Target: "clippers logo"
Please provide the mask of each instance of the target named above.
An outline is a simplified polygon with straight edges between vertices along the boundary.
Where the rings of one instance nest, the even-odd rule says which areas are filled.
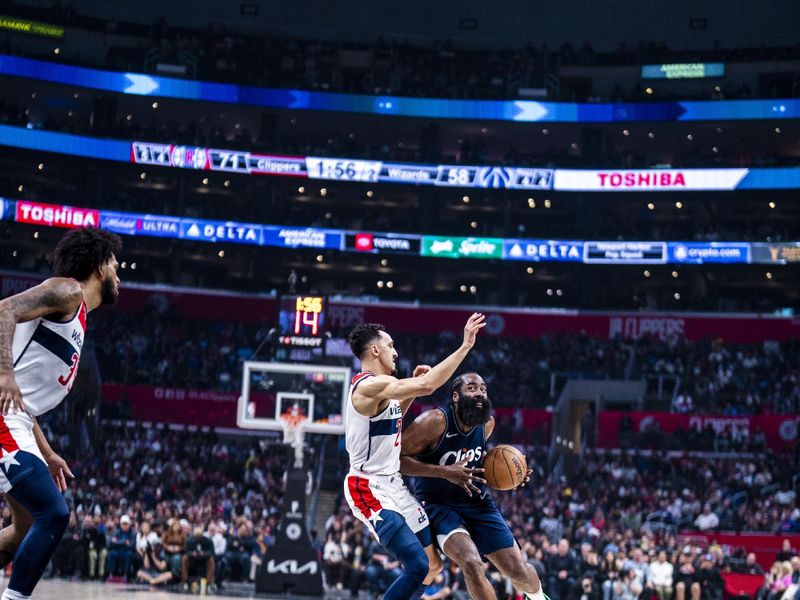
[[[366,252],[372,251],[374,247],[374,240],[373,235],[361,233],[362,234],[356,234],[355,239],[355,248],[357,251]]]
[[[484,454],[484,451],[482,447],[478,447],[474,449],[466,449],[466,448],[456,451],[451,451],[442,455],[439,462],[440,466],[445,466],[457,463],[467,458],[467,464],[470,464],[474,461],[480,460]]]

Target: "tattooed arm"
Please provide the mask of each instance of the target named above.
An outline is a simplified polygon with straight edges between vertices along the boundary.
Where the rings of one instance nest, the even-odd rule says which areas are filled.
[[[20,390],[14,378],[13,367],[13,339],[17,323],[28,321],[44,316],[58,316],[74,314],[82,300],[82,287],[76,280],[65,278],[51,278],[30,289],[0,301],[0,414],[7,414],[10,409],[25,410]]]

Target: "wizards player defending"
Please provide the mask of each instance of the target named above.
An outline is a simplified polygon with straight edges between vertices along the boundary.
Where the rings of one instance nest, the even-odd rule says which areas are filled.
[[[101,305],[115,303],[119,288],[116,254],[121,248],[119,236],[92,227],[69,231],[59,242],[51,257],[55,276],[28,290],[0,301],[0,472],[0,487],[12,512],[12,524],[0,532],[0,565],[4,566],[13,559],[14,565],[10,581],[0,600],[25,600],[29,598],[62,537],[69,521],[69,510],[60,492],[66,491],[65,476],[73,477],[66,462],[53,452],[35,418],[56,407],[68,393],[74,381],[85,336],[87,313]]]
[[[483,459],[487,451],[486,444],[495,424],[484,380],[477,373],[466,373],[456,377],[451,386],[451,400],[446,406],[428,411],[419,416],[404,434],[402,444],[401,473],[416,476],[415,491],[427,513],[439,548],[462,568],[470,597],[476,600],[494,600],[496,595],[484,573],[482,556],[486,557],[522,592],[530,598],[540,600],[544,598],[537,572],[524,558],[509,528],[488,491],[485,480],[481,478]]]
[[[417,366],[411,378],[397,379],[395,363],[398,355],[391,337],[381,325],[366,323],[358,326],[350,334],[349,341],[352,352],[361,362],[363,371],[354,377],[345,411],[345,440],[350,462],[350,470],[344,482],[345,497],[355,517],[363,523],[380,544],[403,564],[403,572],[384,594],[384,600],[407,600],[419,598],[424,589],[424,583],[430,583],[442,567],[441,559],[435,551],[426,513],[405,485],[399,471],[403,416],[415,398],[431,394],[450,378],[474,345],[477,332],[484,326],[484,316],[475,312],[466,323],[462,346],[435,367]]]

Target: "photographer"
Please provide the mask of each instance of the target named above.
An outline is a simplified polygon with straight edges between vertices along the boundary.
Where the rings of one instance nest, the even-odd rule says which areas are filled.
[[[209,592],[212,593],[215,589],[215,568],[214,549],[213,542],[208,538],[203,535],[203,528],[199,526],[194,528],[193,535],[188,538],[186,545],[186,552],[182,558],[181,565],[181,582],[184,590],[188,589],[188,582],[190,574],[204,576],[207,581]]]
[[[157,534],[151,530],[150,523],[145,521],[141,525],[136,544],[136,550],[143,564],[136,574],[138,580],[142,581],[154,587],[172,581],[173,577],[167,562],[163,557],[161,540]]]

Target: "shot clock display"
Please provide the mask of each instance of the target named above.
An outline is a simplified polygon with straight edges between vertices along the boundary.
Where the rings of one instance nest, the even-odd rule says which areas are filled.
[[[326,299],[321,296],[292,295],[281,297],[279,301],[279,321],[278,328],[280,345],[294,348],[317,349],[322,349],[324,346],[326,326]]]

